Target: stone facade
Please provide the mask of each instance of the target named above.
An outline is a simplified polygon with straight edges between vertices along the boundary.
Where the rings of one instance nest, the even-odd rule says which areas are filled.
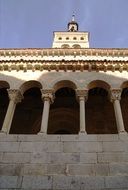
[[[89,39],[88,32],[79,32],[77,23],[73,20],[68,24],[68,32],[56,32],[52,49],[7,49],[0,50],[0,190],[32,190],[128,190],[128,110],[127,106],[128,102],[128,49],[97,49],[89,48]]]

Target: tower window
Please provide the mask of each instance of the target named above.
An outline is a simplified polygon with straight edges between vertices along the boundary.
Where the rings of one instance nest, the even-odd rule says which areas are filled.
[[[77,38],[75,37],[73,37],[73,40],[77,40]]]
[[[69,40],[69,37],[66,37],[66,40]]]
[[[79,38],[82,40],[84,40],[84,37]]]
[[[62,40],[62,37],[59,37],[58,40]]]

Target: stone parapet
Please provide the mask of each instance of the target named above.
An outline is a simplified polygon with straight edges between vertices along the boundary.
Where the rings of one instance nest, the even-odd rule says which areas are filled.
[[[44,134],[40,136],[41,135],[8,135],[2,134],[0,137],[0,190],[24,189],[28,190],[32,189],[37,190],[96,190],[124,190],[128,189],[128,134],[124,134],[106,135],[89,135],[85,134],[73,135],[48,135]]]

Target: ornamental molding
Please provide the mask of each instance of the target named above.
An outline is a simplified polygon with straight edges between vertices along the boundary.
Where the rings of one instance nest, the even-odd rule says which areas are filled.
[[[110,92],[110,98],[111,102],[114,102],[115,100],[119,100],[120,102],[122,90],[120,89],[111,89]]]
[[[53,89],[41,89],[42,99],[44,101],[50,101],[50,103],[53,103],[55,98],[55,94]]]
[[[76,95],[78,99],[79,97],[79,100],[82,100],[87,101],[88,97],[88,89],[76,89]]]
[[[30,70],[34,72],[37,70],[44,71],[42,70],[53,71],[51,70],[58,71],[82,71],[86,70],[91,71],[105,71],[103,72],[110,71],[128,71],[128,49],[89,49],[91,48],[83,49],[57,49],[51,48],[49,49],[0,49],[0,71],[10,71],[14,70],[18,71],[22,70],[22,71],[26,72]]]
[[[12,101],[16,103],[16,104],[22,101],[23,97],[23,96],[19,90],[15,89],[7,89],[9,98],[11,102]]]

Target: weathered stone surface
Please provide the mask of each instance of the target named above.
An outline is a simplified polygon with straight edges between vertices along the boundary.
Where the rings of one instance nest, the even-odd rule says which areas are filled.
[[[103,142],[103,152],[123,152],[125,149],[124,143],[122,142]]]
[[[20,143],[19,152],[38,152],[36,153],[41,152],[62,152],[62,142],[22,142]]]
[[[110,176],[112,177],[108,176],[110,177],[105,177],[105,187],[108,188],[118,188],[116,189],[120,188],[124,189],[122,188],[128,188],[128,176],[122,176],[124,177],[120,176]]]
[[[2,189],[9,188],[7,189],[13,188],[17,188],[18,176],[0,176],[0,189]]]
[[[128,176],[128,163],[110,163],[109,165],[110,171],[110,175],[113,176],[117,175],[124,176],[122,175],[127,176]]]
[[[30,153],[4,153],[3,156],[1,163],[30,163]]]
[[[83,143],[79,142],[64,142],[64,152],[101,152],[102,150],[102,144],[98,142],[81,142]]]
[[[62,154],[58,153],[49,153],[50,158],[50,162],[54,164],[64,164],[68,163],[66,164],[71,163],[79,163],[80,161],[80,157],[79,153],[60,153]]]
[[[22,165],[23,164],[0,164],[0,175],[6,176],[10,175],[8,176],[17,176],[21,175]]]
[[[128,153],[118,153],[114,152],[116,153],[98,153],[98,162],[100,163],[104,163],[119,162],[128,162]]]
[[[27,189],[28,190],[29,188],[32,189],[47,189],[45,190],[50,189],[52,189],[52,177],[50,176],[24,176],[23,178],[22,187],[23,189]]]
[[[46,152],[42,153],[31,153],[31,159],[30,163],[47,163],[45,164],[50,163],[51,160],[49,159],[51,159],[49,153],[44,153]]]
[[[19,148],[19,146],[20,142],[0,142],[0,152],[18,152]]]
[[[22,166],[21,175],[25,176],[23,175],[25,175],[32,176],[30,175],[34,176],[39,175],[43,175],[47,174],[47,164],[25,164]]]
[[[105,134],[101,135],[97,135],[97,141],[105,141],[103,142],[107,141],[111,142],[115,141],[119,141],[119,135],[117,134],[112,134],[106,135],[108,134]]]
[[[94,164],[76,164],[78,165],[74,164],[70,164],[69,163],[68,168],[67,170],[69,175],[77,175],[75,174],[79,175],[90,176],[95,176],[95,168]]]
[[[120,135],[114,135],[114,137],[105,134],[105,139],[103,139],[103,135],[94,135],[89,136],[81,134],[82,135],[75,135],[74,137],[69,135],[64,136],[59,135],[55,136],[51,135],[52,139],[49,142],[50,134],[48,138],[44,135],[41,136],[45,139],[42,140],[40,135],[39,137],[33,135],[28,137],[24,135],[19,135],[15,136],[11,135],[11,138],[7,135],[5,140],[0,142],[1,147],[0,148],[0,177],[2,177],[0,180],[0,190],[33,190],[93,190],[124,190],[128,189],[127,181],[128,171],[128,143],[126,139],[124,140],[118,137]],[[47,139],[46,141],[43,140]]]
[[[95,153],[80,153],[80,163],[97,163],[97,154]]]

